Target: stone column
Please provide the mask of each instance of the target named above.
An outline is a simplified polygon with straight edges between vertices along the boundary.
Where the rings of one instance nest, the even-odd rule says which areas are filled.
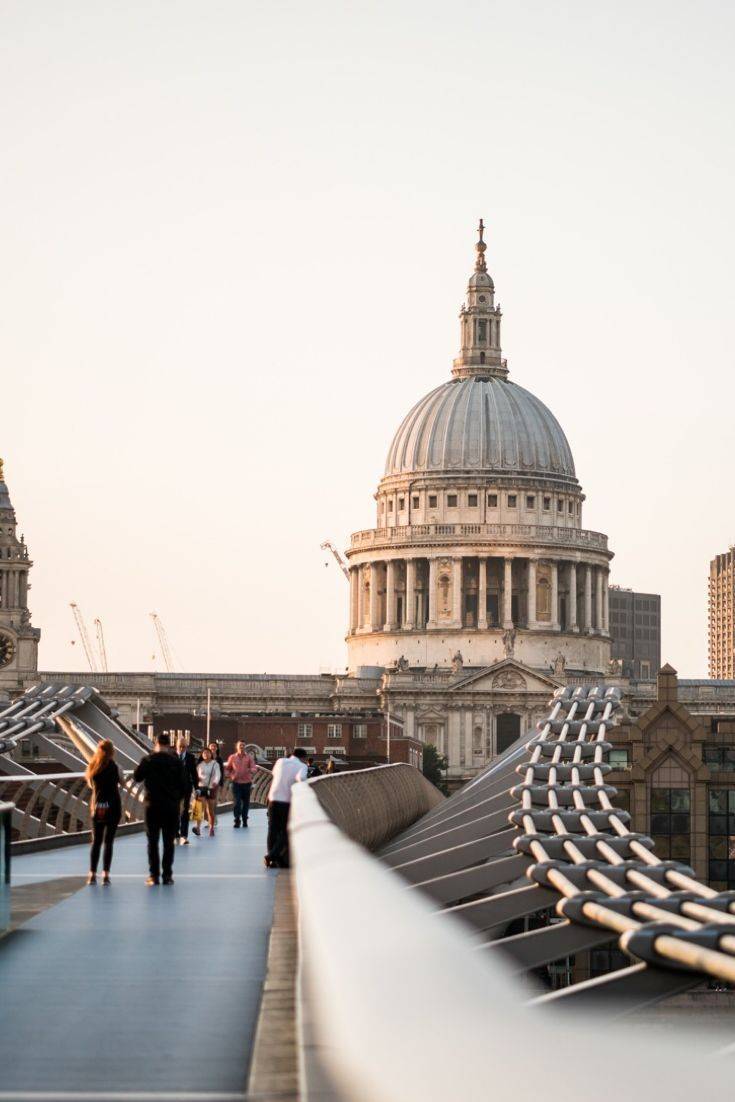
[[[354,633],[357,629],[359,621],[359,616],[358,605],[360,588],[359,587],[360,578],[359,573],[359,567],[352,566],[349,571],[350,591],[350,600],[349,629],[350,633]]]
[[[577,571],[575,562],[569,562],[569,594],[568,623],[563,626],[572,632],[578,632],[579,630],[577,619]]]
[[[463,624],[462,576],[463,561],[460,557],[452,559],[452,625],[460,628]]]
[[[551,570],[551,628],[556,631],[560,630],[559,611],[558,578],[558,563],[555,561],[550,564]]]
[[[404,626],[406,630],[413,630],[415,626],[416,599],[415,595],[416,575],[416,559],[408,559],[406,562],[406,591],[404,611]]]
[[[6,608],[8,604],[7,595],[7,571],[1,569],[0,574],[0,607]]]
[[[609,635],[609,570],[603,568],[601,572],[602,578],[603,604],[602,630],[604,635]]]
[[[534,629],[537,625],[536,621],[537,571],[537,564],[535,559],[528,559],[528,584],[527,605],[528,627]]]
[[[432,557],[429,560],[429,593],[428,622],[427,627],[434,628],[437,626],[436,619],[437,591],[438,559]]]
[[[369,630],[374,631],[379,630],[382,626],[380,622],[379,611],[378,582],[378,571],[379,563],[375,561],[371,563],[370,584],[370,591]]]
[[[488,562],[487,558],[480,557],[478,561],[478,610],[477,625],[478,629],[487,629],[487,580]]]
[[[504,563],[503,605],[503,628],[508,629],[513,628],[512,611],[512,564],[513,560],[510,558],[505,558]]]
[[[592,630],[592,567],[588,564],[584,564],[584,615],[583,630],[589,634]]]
[[[384,631],[395,631],[398,627],[396,612],[396,574],[397,564],[396,560],[389,560],[386,564],[386,602]]]
[[[598,633],[602,633],[603,629],[603,594],[602,583],[603,573],[602,569],[598,568],[595,571],[595,628]]]

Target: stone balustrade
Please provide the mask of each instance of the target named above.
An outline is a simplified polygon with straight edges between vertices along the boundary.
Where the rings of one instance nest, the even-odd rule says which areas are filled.
[[[494,540],[505,543],[514,542],[536,545],[574,546],[607,552],[607,536],[598,532],[570,527],[544,526],[520,524],[423,524],[369,529],[356,532],[351,536],[351,550],[357,550],[385,546],[393,546],[411,544],[442,544],[449,540],[453,543],[474,543],[480,540]]]

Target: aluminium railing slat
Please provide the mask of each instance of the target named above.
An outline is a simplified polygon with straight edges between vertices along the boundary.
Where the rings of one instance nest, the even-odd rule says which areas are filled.
[[[599,1012],[603,1005],[607,1016],[614,1017],[637,1011],[674,995],[688,991],[702,984],[702,976],[696,973],[653,968],[644,963],[638,963],[625,968],[538,996],[533,1000],[531,1005],[558,1008],[566,1005],[577,1014],[592,1010]]]
[[[612,931],[580,926],[564,920],[552,925],[486,942],[478,947],[477,952],[498,953],[515,963],[521,971],[531,970],[584,951],[606,945],[615,940],[616,935]]]
[[[496,811],[499,806],[506,807],[510,805],[507,783],[501,782],[498,791],[487,793],[483,799],[439,819],[403,840],[399,845],[381,850],[381,857],[389,864],[395,855],[404,852],[407,848],[429,839],[437,837],[449,830],[455,829]]]
[[[413,883],[464,869],[508,852],[517,833],[514,829],[506,829],[496,833],[409,861],[404,864],[393,866],[393,871]]]
[[[531,863],[531,859],[524,855],[513,852],[507,856],[503,856],[491,861],[429,880],[410,885],[409,890],[419,890],[436,901],[449,905],[460,902],[470,896],[508,882],[522,876]]]
[[[557,892],[532,884],[528,884],[478,900],[442,909],[441,913],[458,918],[480,932],[491,930],[511,922],[554,906],[558,898]]]
[[[507,825],[509,811],[516,805],[506,792],[499,800],[499,806],[489,814],[482,815],[456,827],[446,829],[425,839],[420,839],[383,858],[385,864],[391,867],[400,867],[408,862],[442,852],[456,844],[475,840],[501,830]]]

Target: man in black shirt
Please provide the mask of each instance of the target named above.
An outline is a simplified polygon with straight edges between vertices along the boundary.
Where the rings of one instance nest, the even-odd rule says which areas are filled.
[[[172,876],[175,840],[178,824],[180,802],[186,791],[186,783],[183,768],[179,759],[171,750],[170,739],[167,734],[160,734],[157,739],[154,751],[141,760],[134,772],[134,779],[145,785],[145,821],[148,844],[149,875],[146,882],[150,886],[159,885],[162,865],[163,885],[173,885]],[[162,834],[163,841],[162,862],[159,856],[159,838]]]
[[[195,756],[188,748],[188,744],[185,738],[179,738],[177,745],[177,755],[182,767],[185,785],[185,793],[180,806],[180,814],[177,834],[181,845],[189,845],[188,837],[190,816],[190,804],[193,791],[198,786],[197,764]],[[194,833],[198,832],[196,827]]]

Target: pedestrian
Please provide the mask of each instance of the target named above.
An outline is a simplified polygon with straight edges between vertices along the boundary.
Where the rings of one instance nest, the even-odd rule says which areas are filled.
[[[267,853],[263,861],[267,867],[289,868],[289,849],[287,828],[290,809],[293,784],[307,780],[306,751],[298,746],[289,757],[277,760],[273,768],[271,785],[268,794],[268,814],[269,824],[267,844]]]
[[[205,748],[202,752],[200,761],[197,767],[198,780],[197,787],[197,795],[204,800],[206,814],[209,826],[209,837],[215,836],[215,815],[217,792],[221,777],[220,766],[213,757],[209,748]]]
[[[248,827],[248,819],[251,787],[254,775],[258,768],[254,758],[247,750],[243,741],[237,741],[236,750],[227,760],[225,767],[226,776],[232,781],[234,800],[234,828]]]
[[[157,737],[153,752],[142,759],[135,769],[134,779],[145,785],[145,822],[148,846],[149,875],[146,882],[149,886],[159,885],[162,871],[164,885],[173,885],[173,865],[176,833],[179,820],[180,802],[184,795],[186,785],[183,768],[178,756],[172,751],[169,735],[164,733]],[[159,853],[159,841],[162,837],[162,859]]]
[[[95,884],[101,849],[103,860],[102,885],[109,885],[114,838],[122,813],[119,789],[120,781],[120,772],[114,760],[114,744],[105,738],[97,746],[85,772],[85,778],[92,791],[90,802],[92,840],[90,854],[90,868],[87,884]]]
[[[336,771],[336,767],[334,759],[330,757],[330,759],[326,766],[326,774],[332,774]]]
[[[217,806],[219,795],[219,789],[224,786],[225,780],[225,765],[221,756],[219,744],[215,741],[211,741],[208,746],[213,761],[215,761],[219,767],[219,779],[214,786],[213,791],[215,822],[217,817]],[[201,761],[201,755],[199,760]]]
[[[318,764],[316,764],[313,757],[309,757],[307,761],[307,778],[311,779],[322,775],[322,771]]]
[[[180,805],[178,832],[179,841],[181,845],[189,845],[188,835],[190,818],[190,806],[193,792],[198,783],[197,764],[193,753],[189,750],[187,740],[181,736],[177,743],[177,754],[183,770],[185,785],[184,795]],[[198,827],[194,827],[195,833],[198,833]]]

